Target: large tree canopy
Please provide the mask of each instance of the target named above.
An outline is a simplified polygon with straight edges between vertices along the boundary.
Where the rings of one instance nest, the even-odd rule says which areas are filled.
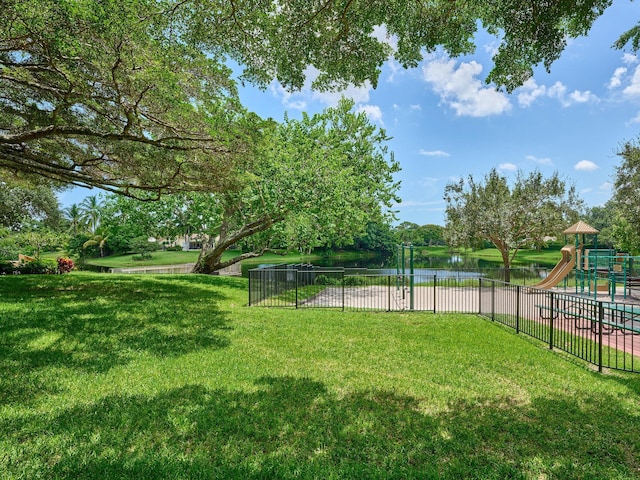
[[[398,186],[392,178],[398,167],[387,150],[385,133],[371,124],[364,113],[353,113],[353,103],[345,100],[335,107],[313,116],[303,115],[302,120],[286,119],[283,123],[264,122],[261,129],[264,141],[252,169],[237,173],[244,176],[243,189],[214,193],[195,193],[163,196],[159,201],[142,204],[135,200],[113,196],[107,199],[103,232],[113,239],[125,236],[151,235],[172,238],[187,234],[197,235],[204,245],[196,272],[209,273],[246,258],[260,255],[267,250],[309,250],[321,246],[351,243],[355,237],[363,235],[371,222],[389,216],[388,207],[398,199],[394,196]],[[241,245],[246,252],[222,262],[222,254],[234,245]]]
[[[131,195],[199,190],[218,192],[236,188],[236,167],[251,158],[256,117],[247,116],[239,103],[226,59],[234,59],[244,70],[243,78],[265,88],[274,78],[291,90],[303,86],[310,66],[318,72],[314,88],[330,88],[369,81],[375,86],[382,64],[391,56],[407,67],[416,66],[424,54],[442,46],[451,56],[472,52],[475,31],[482,26],[499,37],[500,42],[488,80],[512,90],[526,80],[537,63],[549,67],[565,47],[567,38],[585,34],[599,15],[611,4],[611,0],[499,0],[435,1],[397,0],[314,0],[298,1],[210,0],[4,0],[0,12],[0,167]],[[638,30],[629,31],[618,43],[638,46]],[[378,34],[383,31],[395,38],[396,48]]]
[[[613,233],[617,246],[623,249],[632,251],[636,254],[640,247],[640,204],[638,200],[640,196],[640,140],[626,142],[618,153],[622,159],[621,163],[616,169],[614,184],[614,194],[613,198],[615,209],[610,215],[617,215],[615,227]]]
[[[27,227],[32,227],[38,223],[50,228],[56,228],[62,220],[62,214],[59,208],[59,204],[53,187],[45,182],[34,183],[21,181],[0,175],[0,226],[15,232]]]
[[[481,26],[500,39],[489,80],[510,90],[520,85],[531,76],[533,66],[542,64],[548,69],[567,45],[567,39],[586,34],[594,22],[611,4],[613,0],[492,0],[434,0],[427,2],[419,0],[307,0],[303,1],[193,0],[186,9],[194,21],[193,36],[207,45],[227,52],[246,68],[245,77],[264,86],[276,77],[285,87],[300,88],[305,80],[304,70],[311,65],[321,72],[315,87],[324,88],[350,82],[358,85],[369,79],[375,86],[381,66],[391,55],[405,67],[415,67],[423,57],[424,52],[431,52],[440,47],[453,56],[472,52],[475,48],[474,35]],[[374,33],[380,26],[396,40],[397,48],[393,50],[387,41],[378,39]],[[627,34],[631,38],[638,34],[633,32]]]
[[[155,14],[175,3],[152,0],[59,1],[55,0],[32,1],[6,0],[0,10],[0,166],[16,171],[31,173],[81,185],[95,186],[132,195],[143,191],[220,190],[228,187],[228,171],[248,149],[242,111],[237,100],[235,86],[222,59],[182,42],[174,28],[175,21],[170,14]]]
[[[448,243],[452,246],[474,247],[481,241],[490,241],[501,252],[507,281],[509,281],[509,269],[517,252],[523,245],[540,243],[544,236],[558,234],[577,219],[581,202],[577,197],[573,186],[567,187],[557,174],[545,179],[540,172],[534,171],[526,176],[519,172],[512,187],[506,178],[493,169],[479,183],[470,175],[467,183],[463,180],[447,185],[444,198],[446,202],[446,232]]]
[[[298,248],[308,250],[344,239],[348,243],[356,236],[364,232],[369,221],[384,216],[393,202],[399,200],[394,196],[399,185],[392,180],[399,167],[387,150],[385,132],[372,125],[363,113],[352,112],[353,103],[345,100],[336,107],[312,116],[303,115],[301,120],[286,119],[282,124],[266,123],[263,134],[266,138],[252,171],[248,172],[244,188],[236,192],[226,192],[216,197],[219,207],[220,219],[196,267],[197,272],[208,273],[245,258],[261,253],[274,244],[289,250]],[[231,246],[250,237],[250,252],[226,262],[221,261],[222,253]]]

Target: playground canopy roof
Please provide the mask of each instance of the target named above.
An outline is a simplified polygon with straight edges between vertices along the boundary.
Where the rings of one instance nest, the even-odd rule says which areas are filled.
[[[563,231],[564,234],[598,234],[600,231],[592,227],[583,221],[580,221]]]

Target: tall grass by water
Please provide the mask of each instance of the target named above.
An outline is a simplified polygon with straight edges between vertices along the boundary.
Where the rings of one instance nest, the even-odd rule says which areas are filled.
[[[473,315],[341,312],[326,310],[257,309],[247,307],[246,279],[183,275],[115,275],[73,274],[61,276],[28,276],[0,277],[0,478],[94,479],[99,478],[174,479],[213,478],[640,478],[640,375],[618,373],[598,374],[585,365]]]

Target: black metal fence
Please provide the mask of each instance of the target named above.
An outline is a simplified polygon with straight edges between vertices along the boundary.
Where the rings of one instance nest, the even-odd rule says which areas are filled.
[[[597,366],[600,371],[604,368],[640,372],[640,305],[600,301],[569,293],[544,290],[471,275],[467,272],[447,276],[429,275],[406,275],[371,273],[366,270],[330,269],[314,267],[310,265],[286,265],[273,268],[255,269],[249,272],[249,304],[270,307],[315,308],[334,308],[344,310],[389,311],[427,311],[435,313],[468,313],[477,314],[512,328],[517,332],[526,334],[548,344],[551,349],[559,349]]]
[[[606,368],[629,371],[640,373],[640,305],[596,300],[573,294],[543,290],[490,280],[480,279],[480,315],[505,325],[548,344],[550,349],[559,349],[598,366],[599,371]]]

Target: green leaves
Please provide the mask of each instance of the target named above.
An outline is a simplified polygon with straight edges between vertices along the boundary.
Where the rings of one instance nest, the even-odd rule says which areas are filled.
[[[225,173],[234,166],[233,158],[247,151],[239,119],[244,113],[237,100],[234,82],[229,78],[230,70],[215,58],[179,40],[172,31],[171,17],[161,13],[161,9],[173,3],[145,0],[127,1],[119,0],[78,2],[45,0],[35,7],[29,2],[11,0],[4,5],[0,15],[0,89],[7,101],[0,103],[0,124],[13,126],[0,132],[0,166],[77,184],[98,186],[129,195],[141,195],[145,191],[160,193],[168,191],[223,189]]]
[[[560,179],[557,173],[545,179],[540,172],[534,171],[525,176],[522,172],[518,173],[514,183],[511,187],[506,178],[493,169],[484,178],[484,182],[477,182],[470,175],[467,184],[462,180],[447,185],[445,192],[447,226],[446,233],[449,244],[455,246],[475,247],[480,241],[489,240],[501,251],[505,268],[509,267],[519,248],[525,245],[541,245],[544,236],[557,234],[569,224],[577,220],[577,211],[583,206],[571,185],[568,189],[565,182]]]
[[[625,143],[618,154],[622,158],[622,162],[616,169],[616,174],[614,184],[614,195],[615,209],[614,213],[618,213],[613,235],[619,247],[635,252],[640,251],[640,207],[637,202],[640,192],[640,144],[637,140]]]
[[[239,189],[238,175],[254,157],[263,124],[240,104],[227,59],[235,60],[244,70],[241,78],[265,89],[275,78],[288,90],[300,89],[311,76],[315,89],[326,90],[370,82],[375,88],[382,64],[392,56],[405,67],[416,67],[426,53],[441,47],[452,57],[474,51],[474,37],[480,25],[500,39],[495,65],[487,80],[511,91],[529,78],[533,67],[541,63],[548,69],[566,46],[566,39],[585,34],[599,15],[611,4],[611,0],[536,0],[524,3],[517,0],[465,1],[436,0],[424,3],[413,0],[294,0],[278,2],[255,0],[40,0],[6,0],[0,12],[0,121],[0,167],[74,184],[96,186],[118,193],[145,199],[168,193],[199,191],[218,193]],[[620,37],[618,48],[629,42],[637,49],[638,27]],[[354,155],[362,148],[353,142]]]
[[[354,237],[365,232],[367,224],[372,218],[388,215],[387,208],[394,199],[398,185],[393,180],[393,175],[400,167],[387,153],[385,143],[387,138],[383,131],[370,124],[365,115],[353,113],[353,102],[342,101],[338,106],[312,116],[304,115],[301,120],[286,119],[281,125],[265,124],[262,132],[264,139],[254,161],[243,174],[245,182],[242,188],[214,196],[221,206],[222,214],[218,228],[207,233],[218,236],[211,250],[207,252],[199,268],[205,272],[215,270],[225,265],[220,262],[222,253],[232,245],[242,241],[246,250],[253,256],[274,247],[290,250],[308,251],[316,247],[328,244],[351,243]]]

